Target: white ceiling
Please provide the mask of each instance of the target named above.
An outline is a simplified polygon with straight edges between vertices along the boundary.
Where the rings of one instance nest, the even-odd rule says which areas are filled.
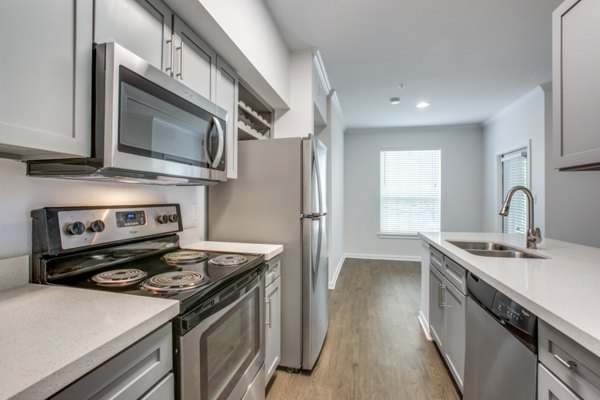
[[[551,13],[563,0],[265,0],[286,42],[291,50],[315,47],[320,50],[332,85],[337,91],[348,127],[381,127],[476,123],[484,121],[541,83],[551,80]],[[425,100],[432,105],[425,109],[416,109],[415,104]],[[391,106],[388,99],[395,96],[402,98],[399,105]],[[398,89],[398,83],[405,83],[405,89]]]

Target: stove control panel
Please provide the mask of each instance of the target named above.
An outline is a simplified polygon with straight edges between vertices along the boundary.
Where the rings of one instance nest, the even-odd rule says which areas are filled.
[[[69,250],[102,244],[106,244],[162,234],[174,233],[182,230],[179,204],[166,204],[164,205],[154,205],[96,208],[90,207],[48,208],[33,211],[34,229],[45,229],[47,232],[38,232],[47,238],[49,253],[59,253],[63,250]],[[45,223],[40,223],[39,219],[45,219]]]

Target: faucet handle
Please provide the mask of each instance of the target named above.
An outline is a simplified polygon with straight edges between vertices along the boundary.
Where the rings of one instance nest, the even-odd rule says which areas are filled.
[[[534,245],[541,242],[542,240],[541,231],[539,227],[534,228],[528,231],[527,240],[528,244],[534,244]],[[536,247],[531,247],[534,248]]]

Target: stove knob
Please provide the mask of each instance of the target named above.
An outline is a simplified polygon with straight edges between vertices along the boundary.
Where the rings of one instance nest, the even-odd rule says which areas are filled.
[[[105,229],[105,223],[101,220],[96,220],[90,223],[89,229],[91,232],[98,233],[103,232]]]
[[[157,221],[161,224],[165,224],[169,222],[169,218],[168,215],[164,214],[166,215],[160,215],[157,217]]]
[[[169,221],[173,223],[175,223],[179,221],[179,217],[178,214],[173,214],[169,216]]]
[[[74,223],[67,224],[65,228],[67,232],[68,233],[72,235],[82,235],[85,231],[86,230],[85,225],[81,222],[72,222]]]

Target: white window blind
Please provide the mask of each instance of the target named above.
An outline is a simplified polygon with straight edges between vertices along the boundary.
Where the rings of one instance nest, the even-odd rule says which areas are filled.
[[[381,150],[380,155],[380,234],[387,235],[414,235],[418,232],[440,232],[440,179],[441,150]]]
[[[511,187],[520,185],[528,188],[527,169],[527,150],[526,148],[502,155],[501,159],[502,167],[502,203],[506,198],[506,194]],[[520,191],[514,194],[511,202],[508,216],[503,218],[503,233],[526,233],[527,202],[525,194]]]

